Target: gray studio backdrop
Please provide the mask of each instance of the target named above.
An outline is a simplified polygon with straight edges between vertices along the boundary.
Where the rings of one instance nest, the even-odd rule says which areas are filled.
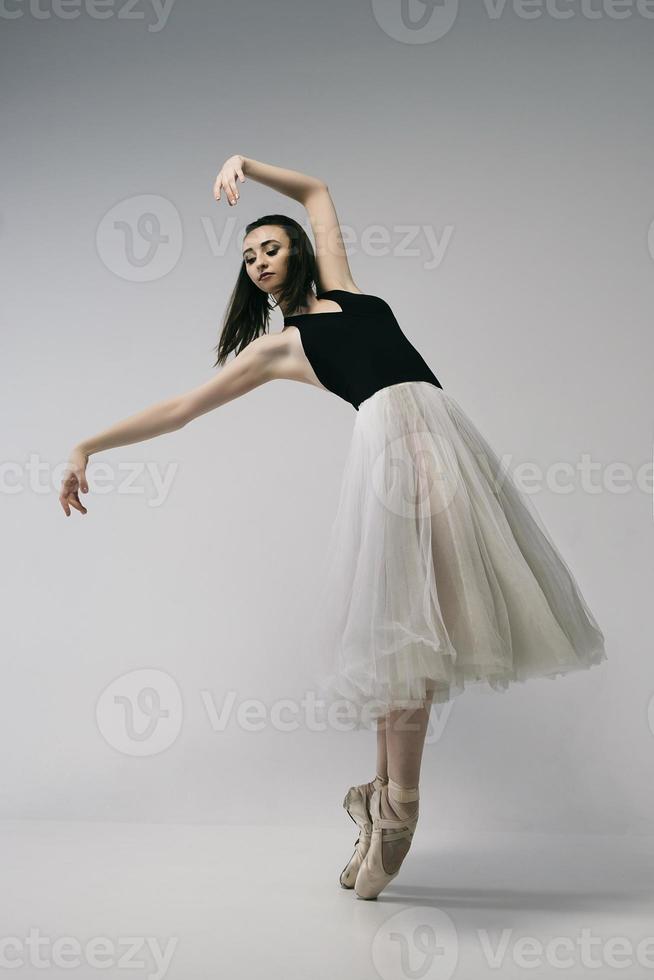
[[[374,737],[371,732],[315,731],[306,692],[312,684],[311,616],[355,413],[350,405],[313,387],[284,380],[265,385],[175,433],[91,457],[88,515],[66,518],[57,501],[62,469],[72,444],[157,401],[210,379],[219,326],[237,272],[244,225],[262,213],[281,210],[308,224],[299,205],[249,181],[237,209],[215,204],[211,191],[220,164],[233,152],[311,173],[328,181],[347,238],[352,272],[361,290],[383,296],[445,387],[524,482],[606,634],[608,662],[587,672],[484,696],[469,693],[433,714],[423,762],[423,813],[432,828],[640,833],[654,832],[654,671],[651,636],[651,316],[654,240],[651,184],[652,10],[641,6],[567,6],[565,18],[551,5],[445,4],[422,23],[402,17],[399,4],[268,2],[226,5],[180,0],[167,7],[117,2],[98,8],[81,0],[77,7],[16,3],[2,13],[4,173],[2,186],[3,346],[3,572],[0,814],[3,818],[334,824],[347,786],[374,775]]]

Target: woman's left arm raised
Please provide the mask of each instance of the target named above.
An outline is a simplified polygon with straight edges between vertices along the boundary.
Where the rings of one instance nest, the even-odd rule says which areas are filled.
[[[292,169],[280,167],[240,155],[236,153],[225,161],[215,181],[213,191],[216,201],[220,200],[221,189],[225,192],[225,197],[231,206],[235,205],[240,195],[237,186],[237,179],[243,182],[247,177],[295,200],[303,205],[311,193],[326,186],[325,182],[318,178]]]
[[[237,182],[242,182],[248,177],[301,203],[308,214],[315,240],[315,248],[321,288],[325,290],[343,289],[347,291],[360,292],[352,276],[337,214],[327,183],[319,178],[298,171],[277,166],[237,154],[228,158],[223,165],[215,181],[213,191],[215,199],[219,202],[222,189],[230,206],[235,206],[240,197]]]

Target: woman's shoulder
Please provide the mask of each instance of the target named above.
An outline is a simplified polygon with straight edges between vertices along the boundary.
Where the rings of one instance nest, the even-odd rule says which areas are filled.
[[[319,297],[331,292],[344,292],[364,295],[363,293],[358,287],[354,281],[350,280],[344,283],[342,282],[334,282],[333,280],[325,283],[323,288],[315,294]]]
[[[367,293],[357,288],[332,288],[334,289],[324,290],[316,294],[318,298],[333,298],[338,302],[341,298],[345,305],[349,306],[354,312],[359,308],[362,312],[367,308],[372,308],[381,304],[386,308],[390,308],[388,303],[379,295]]]

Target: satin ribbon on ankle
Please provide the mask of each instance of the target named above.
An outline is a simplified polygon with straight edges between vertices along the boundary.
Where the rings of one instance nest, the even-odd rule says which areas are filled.
[[[393,796],[394,799],[398,802],[413,802],[419,799],[419,788],[415,787],[411,788],[403,787],[392,779],[389,777],[388,786],[388,794]]]

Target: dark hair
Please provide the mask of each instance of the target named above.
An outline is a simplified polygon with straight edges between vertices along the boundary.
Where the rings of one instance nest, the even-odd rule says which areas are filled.
[[[268,330],[270,312],[276,304],[292,311],[304,303],[308,291],[314,284],[317,292],[322,291],[314,250],[310,240],[301,225],[291,217],[280,214],[269,214],[252,221],[246,226],[245,234],[260,226],[275,225],[283,228],[290,240],[287,273],[277,303],[271,305],[267,294],[256,286],[249,277],[243,260],[228,305],[221,330],[214,367],[222,365],[233,350],[237,354],[253,340]]]

